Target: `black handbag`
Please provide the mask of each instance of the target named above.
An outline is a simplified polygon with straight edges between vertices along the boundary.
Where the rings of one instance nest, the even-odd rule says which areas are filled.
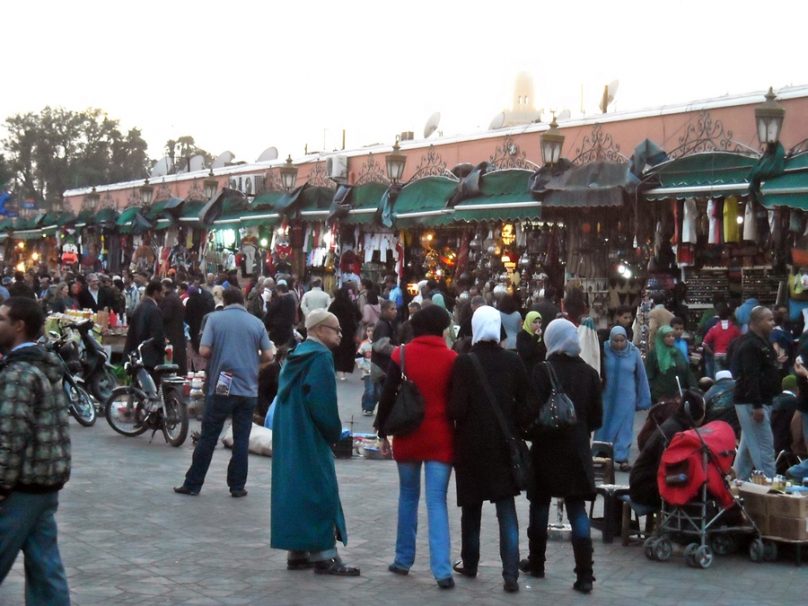
[[[385,420],[383,428],[384,433],[396,437],[408,435],[419,428],[424,418],[425,413],[424,400],[417,386],[407,378],[405,370],[405,347],[401,346],[400,352],[401,381],[394,404]]]
[[[470,357],[475,368],[478,379],[493,409],[507,446],[511,465],[511,474],[515,484],[519,490],[526,490],[532,481],[532,469],[530,451],[524,440],[513,436],[507,424],[482,366],[476,355],[471,352]]]
[[[574,426],[576,425],[578,420],[575,408],[572,400],[564,392],[558,380],[555,372],[552,366],[549,362],[542,363],[546,367],[551,383],[551,394],[540,409],[536,423],[539,428],[546,430],[558,430]]]

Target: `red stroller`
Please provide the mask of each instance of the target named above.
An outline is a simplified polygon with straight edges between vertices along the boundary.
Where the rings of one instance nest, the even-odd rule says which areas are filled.
[[[672,539],[688,543],[684,551],[685,561],[689,566],[707,568],[712,564],[714,554],[725,555],[737,547],[736,537],[740,534],[754,534],[749,556],[755,560],[762,553],[763,545],[757,528],[740,501],[734,498],[726,481],[735,455],[735,435],[731,426],[723,421],[713,421],[698,429],[693,429],[676,434],[663,454],[657,476],[658,488],[662,500],[661,519],[656,535],[645,541],[645,553],[650,560],[667,561],[673,555]]]

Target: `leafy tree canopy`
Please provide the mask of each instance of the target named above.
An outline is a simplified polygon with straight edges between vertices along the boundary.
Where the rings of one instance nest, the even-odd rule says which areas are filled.
[[[210,153],[196,145],[193,136],[184,135],[177,138],[168,140],[165,145],[166,156],[170,158],[173,168],[172,173],[179,172],[187,172],[190,159],[194,156],[199,155],[203,157],[205,162],[205,166],[210,166],[214,156]]]

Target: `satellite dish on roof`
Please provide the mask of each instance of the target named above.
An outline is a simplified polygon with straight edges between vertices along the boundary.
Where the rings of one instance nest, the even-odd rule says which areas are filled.
[[[424,130],[424,139],[428,138],[436,131],[439,124],[441,115],[440,112],[434,112],[428,119],[425,125]]]
[[[235,157],[233,153],[229,151],[225,151],[220,154],[214,160],[210,168],[221,168],[225,166],[233,161]]]
[[[270,161],[274,160],[278,158],[278,150],[275,146],[271,146],[264,150],[257,159],[256,162],[261,162]]]
[[[204,170],[205,166],[205,158],[201,155],[195,155],[190,158],[188,168],[189,172],[193,172],[200,171]]]
[[[164,156],[164,157],[157,161],[151,170],[150,174],[150,178],[155,178],[162,177],[168,174],[172,170],[173,166],[173,161],[168,156]]]
[[[615,79],[605,86],[602,98],[599,107],[603,113],[607,113],[608,106],[612,103],[616,94],[619,84],[619,80]]]
[[[555,118],[559,121],[569,120],[571,116],[571,111],[568,109],[563,109]]]
[[[489,130],[496,130],[502,128],[505,124],[506,119],[505,112],[500,112],[492,119],[489,125]]]

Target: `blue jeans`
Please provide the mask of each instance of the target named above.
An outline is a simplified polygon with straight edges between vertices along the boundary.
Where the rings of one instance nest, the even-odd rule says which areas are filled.
[[[776,470],[772,428],[771,427],[771,405],[763,406],[764,420],[758,424],[752,417],[754,407],[750,404],[736,404],[735,409],[742,430],[740,442],[734,464],[737,478],[745,481],[749,479],[753,468],[763,471],[767,477],[772,478],[776,475]]]
[[[370,375],[362,378],[364,385],[364,391],[362,396],[361,405],[363,411],[373,411],[380,397],[381,383],[375,382],[372,380]]]
[[[69,606],[70,598],[67,582],[57,543],[57,528],[54,515],[58,507],[58,491],[41,494],[14,492],[0,503],[0,584],[4,580],[11,568],[20,549],[24,554],[26,605]]]
[[[807,477],[808,477],[808,457],[804,461],[789,468],[786,473],[790,477],[795,480],[800,481]],[[808,413],[804,412],[801,412],[804,439],[808,442]]]
[[[585,500],[578,498],[564,498],[566,515],[572,528],[572,539],[590,539],[590,520],[586,511]],[[551,498],[549,497],[538,498],[532,501],[530,505],[530,527],[537,530],[543,529],[547,530],[549,519],[549,513]]]
[[[184,487],[198,492],[203,484],[216,445],[227,417],[232,415],[233,439],[232,453],[227,472],[227,483],[231,491],[244,489],[248,472],[248,450],[253,414],[257,401],[255,397],[232,395],[227,396],[212,394],[207,396],[200,437],[193,454],[192,463],[186,475]]]
[[[450,535],[446,497],[448,484],[452,469],[451,465],[435,461],[427,461],[423,463],[425,470],[425,488],[429,530],[430,567],[436,581],[452,577]],[[397,462],[400,484],[397,533],[394,564],[398,567],[409,570],[413,564],[415,558],[417,523],[421,481],[421,462]]]
[[[503,568],[502,577],[507,580],[517,580],[519,575],[519,533],[517,516],[513,496],[495,502],[499,526],[500,555]],[[462,543],[461,556],[464,567],[471,570],[476,570],[479,562],[480,550],[480,534],[482,503],[462,507],[461,520]]]

